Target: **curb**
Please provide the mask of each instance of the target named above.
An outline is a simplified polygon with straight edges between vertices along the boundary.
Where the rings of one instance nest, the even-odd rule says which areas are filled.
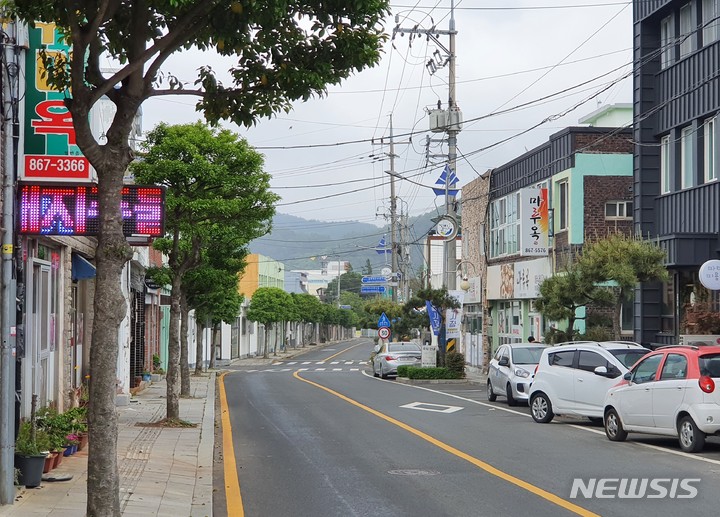
[[[406,384],[465,384],[471,382],[467,379],[412,379],[401,377],[396,377],[396,382]]]

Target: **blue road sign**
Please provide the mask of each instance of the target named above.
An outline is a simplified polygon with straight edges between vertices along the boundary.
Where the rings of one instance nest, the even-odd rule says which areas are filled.
[[[380,293],[384,293],[386,289],[386,287],[382,285],[362,285],[361,288],[360,292],[361,294]]]
[[[386,327],[390,327],[391,325],[390,321],[386,314],[383,312],[380,317],[377,324],[378,328]],[[383,289],[384,291],[384,286]]]
[[[384,276],[362,276],[361,281],[361,283],[366,284],[366,283],[370,284],[377,283],[383,283],[387,282],[387,278]]]

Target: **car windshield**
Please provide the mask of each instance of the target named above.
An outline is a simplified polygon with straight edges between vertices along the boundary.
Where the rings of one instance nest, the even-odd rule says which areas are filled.
[[[533,347],[512,348],[512,359],[514,364],[539,364],[541,354],[545,347],[541,346]]]
[[[701,375],[705,375],[709,376],[713,378],[720,378],[720,354],[709,354],[705,355],[701,355],[699,358],[699,366]]]
[[[418,344],[412,343],[390,343],[388,346],[388,352],[399,352],[403,351],[414,352],[418,352],[421,350]]]
[[[643,348],[638,348],[636,349],[630,349],[608,350],[614,356],[628,369],[634,364],[641,358],[651,351]]]

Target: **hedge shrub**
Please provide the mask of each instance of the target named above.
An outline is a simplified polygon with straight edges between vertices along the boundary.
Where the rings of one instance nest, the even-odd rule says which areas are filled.
[[[458,379],[462,378],[458,372],[445,367],[425,367],[427,368],[408,366],[400,366],[398,369],[398,376],[405,377],[412,379]]]
[[[445,361],[445,367],[452,371],[457,373],[459,378],[465,378],[465,359],[464,354],[457,352],[451,352],[446,354]]]

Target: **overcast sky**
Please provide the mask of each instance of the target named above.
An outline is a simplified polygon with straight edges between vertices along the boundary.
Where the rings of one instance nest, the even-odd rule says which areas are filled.
[[[632,2],[585,0],[579,3],[568,0],[455,0],[457,101],[466,122],[458,138],[458,163],[456,172],[461,186],[489,168],[500,166],[547,140],[549,136],[603,105],[632,102]],[[389,209],[388,147],[371,143],[389,135],[390,114],[397,137],[395,171],[415,181],[396,182],[399,205],[412,216],[443,207],[443,201],[430,190],[444,167],[442,158],[426,158],[426,135],[433,136],[429,154],[447,154],[447,145],[428,131],[427,109],[448,101],[448,67],[440,68],[432,75],[425,65],[436,50],[443,51],[425,37],[397,36],[387,44],[381,63],[352,77],[342,85],[330,87],[327,97],[296,104],[293,111],[247,129],[227,124],[265,155],[265,170],[272,174],[272,189],[282,197],[277,212],[326,221],[358,220],[383,226]],[[392,35],[396,14],[401,28],[449,28],[450,0],[400,0],[391,4],[393,15],[387,20],[386,31]],[[154,98],[143,105],[143,126],[147,131],[159,122],[184,123],[200,119],[191,97]],[[218,71],[223,63],[217,55],[196,52],[179,54],[164,68],[192,84],[198,67],[209,62]],[[502,114],[492,113],[526,104],[531,105]],[[448,36],[439,36],[442,45],[448,46]]]

